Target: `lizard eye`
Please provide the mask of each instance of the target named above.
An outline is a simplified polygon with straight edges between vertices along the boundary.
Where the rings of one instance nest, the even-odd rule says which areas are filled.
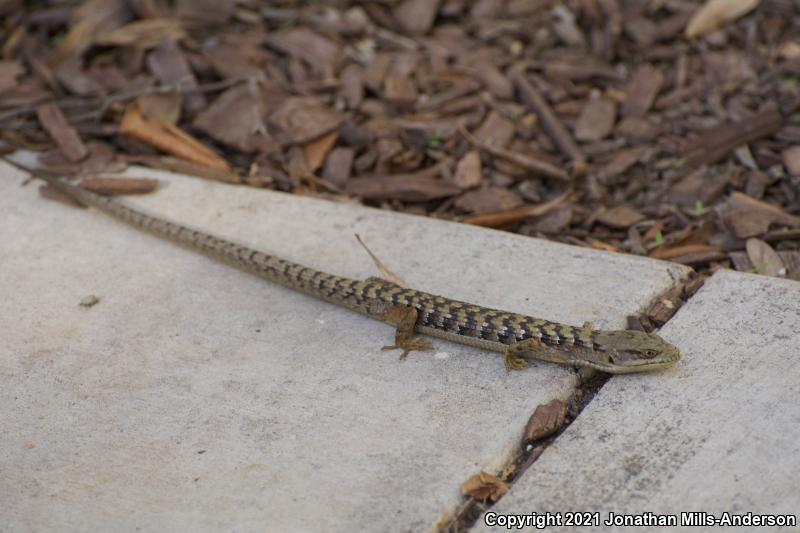
[[[648,350],[644,350],[643,355],[647,357],[648,358],[652,358],[657,356],[659,351],[651,349],[646,349]]]

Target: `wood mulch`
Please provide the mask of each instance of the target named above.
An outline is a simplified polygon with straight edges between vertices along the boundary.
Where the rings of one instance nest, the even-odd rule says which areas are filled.
[[[723,267],[800,280],[800,2],[787,0],[408,0],[311,2],[235,0],[107,0],[22,2],[1,0],[0,127],[3,153],[21,147],[38,150],[45,169],[89,179],[87,186],[118,193],[141,193],[155,189],[153,181],[116,183],[108,177],[133,164],[181,172],[201,178],[342,200],[354,198],[368,205],[502,229],[587,247],[680,262],[707,273]]]

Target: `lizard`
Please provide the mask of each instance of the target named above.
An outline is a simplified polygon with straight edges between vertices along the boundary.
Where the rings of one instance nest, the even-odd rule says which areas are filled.
[[[579,327],[464,302],[405,287],[381,278],[351,279],[307,267],[136,209],[119,200],[92,192],[47,173],[35,172],[35,176],[44,180],[57,190],[85,206],[94,208],[135,227],[222,261],[276,283],[384,322],[396,328],[394,344],[383,346],[384,350],[401,349],[400,360],[413,350],[431,350],[433,346],[431,342],[414,334],[421,334],[502,353],[507,370],[522,370],[533,360],[593,369],[612,374],[618,374],[656,370],[669,366],[682,358],[679,349],[656,334],[635,330],[599,330],[588,321]]]

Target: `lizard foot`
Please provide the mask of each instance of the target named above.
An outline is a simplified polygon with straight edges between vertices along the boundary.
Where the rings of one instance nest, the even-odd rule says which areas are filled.
[[[523,370],[528,367],[528,362],[524,358],[518,357],[506,350],[504,354],[504,360],[505,366],[508,371],[515,370]]]
[[[402,341],[398,344],[383,346],[382,350],[387,350],[402,349],[403,351],[400,356],[400,360],[404,360],[410,352],[415,350],[422,351],[433,350],[433,344],[428,340],[418,337],[412,337]]]

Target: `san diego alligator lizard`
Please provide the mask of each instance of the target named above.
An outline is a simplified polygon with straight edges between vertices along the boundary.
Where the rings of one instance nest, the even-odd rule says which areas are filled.
[[[136,227],[226,262],[271,281],[396,326],[395,343],[383,349],[402,349],[402,359],[412,350],[432,349],[430,341],[414,336],[414,332],[503,353],[507,369],[517,370],[527,367],[527,360],[540,360],[565,365],[591,368],[613,374],[649,371],[665,367],[681,359],[679,350],[655,334],[629,330],[596,330],[587,322],[581,328],[458,301],[416,290],[405,288],[380,278],[371,277],[365,280],[354,280],[312,269],[188,227],[146,214],[109,197],[99,195],[56,178],[37,172],[37,176],[82,204],[94,207]]]

